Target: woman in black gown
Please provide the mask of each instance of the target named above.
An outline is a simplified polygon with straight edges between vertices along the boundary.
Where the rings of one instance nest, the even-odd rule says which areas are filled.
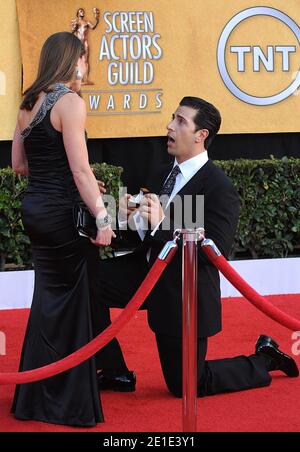
[[[57,33],[48,38],[42,49],[37,79],[25,93],[19,114],[13,144],[12,155],[13,169],[18,173],[28,175],[28,188],[22,204],[22,217],[25,229],[31,241],[35,273],[35,284],[32,305],[21,357],[20,371],[25,371],[49,364],[66,356],[88,343],[93,338],[91,315],[92,304],[91,273],[98,255],[96,246],[108,245],[114,236],[98,185],[89,165],[85,136],[86,107],[83,99],[77,94],[85,71],[84,50],[79,39],[70,33]],[[12,411],[18,419],[87,427],[104,421],[98,391],[94,358],[66,372],[39,382],[21,385],[16,388]],[[91,240],[80,236],[73,224],[72,207],[81,198],[97,218],[98,234],[92,245]]]

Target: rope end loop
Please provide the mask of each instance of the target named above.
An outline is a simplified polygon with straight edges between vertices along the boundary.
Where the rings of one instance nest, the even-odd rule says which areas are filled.
[[[220,251],[216,245],[213,240],[209,239],[204,239],[201,244],[202,247],[208,247],[213,255],[218,257],[221,256],[221,252]]]
[[[162,260],[163,261],[167,264],[169,264],[173,258],[176,253],[178,248],[177,244],[177,240],[172,240],[174,241],[169,241],[165,244],[158,257],[158,259]]]

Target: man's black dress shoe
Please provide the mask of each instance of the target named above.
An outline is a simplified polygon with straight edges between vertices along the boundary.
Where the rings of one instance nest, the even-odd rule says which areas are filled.
[[[119,371],[109,370],[103,370],[97,373],[98,385],[99,390],[110,390],[124,392],[131,392],[135,391],[136,381],[136,376],[134,372],[130,371],[126,373],[123,373]]]
[[[289,377],[294,378],[299,376],[299,371],[296,363],[293,358],[285,354],[279,350],[279,346],[270,336],[261,335],[258,340],[256,344],[256,354],[261,354],[268,358],[269,367],[268,371],[280,370],[285,373]]]

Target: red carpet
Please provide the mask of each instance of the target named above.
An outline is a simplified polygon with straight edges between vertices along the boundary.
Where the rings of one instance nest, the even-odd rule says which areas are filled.
[[[167,392],[162,376],[153,334],[148,328],[145,313],[141,312],[126,326],[119,338],[124,350],[130,368],[136,370],[138,383],[136,393],[102,392],[102,401],[106,422],[87,431],[118,432],[171,432],[182,431],[181,414],[181,400],[173,397]],[[300,379],[289,379],[280,373],[274,373],[272,387],[231,394],[225,394],[198,400],[198,431],[214,432],[223,431],[234,432],[257,431],[274,432],[278,431],[293,432],[300,432]],[[291,353],[292,344],[300,351],[300,347],[292,339],[292,333],[268,319],[242,299],[231,299],[223,301],[223,332],[210,340],[209,358],[220,358],[253,353],[254,343],[260,334],[269,334],[277,340],[284,351]],[[19,356],[28,314],[28,310],[15,310],[13,311],[0,311],[0,331],[6,332],[7,342],[7,356],[0,356],[0,371],[16,371],[18,364]],[[14,387],[4,385],[0,390],[0,432],[43,431],[85,431],[85,429],[74,429],[35,422],[23,422],[15,420],[9,413]],[[269,297],[273,304],[300,320],[300,295]],[[300,355],[295,359],[300,366]],[[120,314],[116,309],[114,315]]]

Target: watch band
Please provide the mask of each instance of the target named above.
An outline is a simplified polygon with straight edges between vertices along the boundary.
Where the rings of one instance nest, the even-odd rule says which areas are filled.
[[[112,224],[112,218],[108,213],[106,216],[101,218],[97,217],[96,222],[97,228],[100,230]]]

